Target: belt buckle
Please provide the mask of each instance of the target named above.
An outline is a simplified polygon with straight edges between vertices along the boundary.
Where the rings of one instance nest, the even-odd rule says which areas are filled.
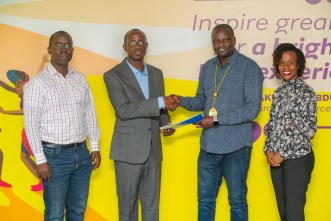
[[[42,142],[46,147],[53,148],[57,148],[59,145],[52,143],[42,141],[44,142]]]

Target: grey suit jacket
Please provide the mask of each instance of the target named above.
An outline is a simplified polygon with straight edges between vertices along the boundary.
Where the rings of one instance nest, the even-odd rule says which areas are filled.
[[[170,123],[170,118],[166,110],[159,110],[157,97],[164,96],[164,81],[162,71],[157,68],[147,64],[149,89],[149,99],[145,99],[142,91],[135,77],[125,60],[111,69],[104,74],[104,81],[107,87],[109,98],[115,111],[116,119],[113,136],[111,144],[110,158],[115,160],[137,164],[145,162],[147,159],[151,148],[154,148],[155,155],[158,162],[162,162],[162,148],[159,127]]]

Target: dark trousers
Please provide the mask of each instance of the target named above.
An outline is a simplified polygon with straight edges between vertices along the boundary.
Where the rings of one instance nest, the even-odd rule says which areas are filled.
[[[281,221],[305,221],[304,210],[306,199],[306,194],[311,177],[311,174],[313,170],[315,160],[313,151],[312,152],[302,157],[293,159],[286,160],[282,163],[280,167],[270,167],[272,180],[274,188],[277,201],[278,209],[280,215]]]

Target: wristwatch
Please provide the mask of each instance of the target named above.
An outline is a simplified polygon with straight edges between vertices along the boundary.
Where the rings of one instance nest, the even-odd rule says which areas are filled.
[[[214,116],[213,126],[219,126],[220,125],[219,122],[217,118],[217,116]]]

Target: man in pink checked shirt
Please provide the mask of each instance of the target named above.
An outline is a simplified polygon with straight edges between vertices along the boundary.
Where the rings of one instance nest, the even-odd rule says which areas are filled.
[[[27,138],[36,160],[37,168],[40,177],[43,181],[45,210],[44,215],[44,221],[55,220],[63,221],[65,212],[66,220],[80,221],[83,220],[87,202],[90,178],[92,170],[99,167],[101,159],[99,151],[99,145],[100,133],[97,121],[94,103],[91,91],[85,76],[68,65],[72,58],[74,49],[72,38],[67,32],[61,31],[55,33],[51,36],[49,41],[48,52],[51,56],[50,62],[46,68],[40,72],[24,86],[24,121]],[[87,148],[86,137],[88,135],[90,146],[91,154]]]

